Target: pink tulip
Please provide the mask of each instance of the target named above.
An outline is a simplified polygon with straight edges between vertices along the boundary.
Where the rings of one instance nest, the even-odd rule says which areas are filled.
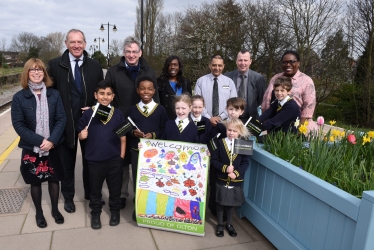
[[[323,116],[319,116],[317,119],[317,124],[321,126],[324,125],[324,117]]]
[[[348,142],[350,142],[352,144],[356,144],[356,139],[354,135],[352,134],[348,135],[347,138]]]

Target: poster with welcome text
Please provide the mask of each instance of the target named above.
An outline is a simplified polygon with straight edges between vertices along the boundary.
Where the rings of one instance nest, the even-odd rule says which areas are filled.
[[[172,141],[141,139],[142,147],[139,151],[138,169],[137,176],[137,189],[135,197],[135,207],[137,222],[139,226],[147,227],[200,236],[204,236],[205,216],[205,210],[207,187],[209,161],[207,145]]]

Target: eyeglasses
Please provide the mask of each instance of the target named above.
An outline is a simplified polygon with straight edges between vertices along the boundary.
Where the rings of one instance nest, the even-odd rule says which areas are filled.
[[[292,60],[288,61],[283,61],[281,62],[283,66],[286,66],[288,64],[293,65],[297,62],[299,61],[296,60]]]
[[[134,51],[125,50],[125,54],[129,54],[127,55],[132,54],[137,54],[141,51],[140,50]]]
[[[30,67],[29,72],[36,73],[44,73],[43,70],[44,69],[35,68],[31,68]]]

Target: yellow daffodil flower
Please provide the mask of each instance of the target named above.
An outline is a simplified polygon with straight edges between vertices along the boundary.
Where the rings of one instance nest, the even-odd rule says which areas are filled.
[[[369,131],[367,134],[369,138],[373,139],[374,137],[374,131]]]
[[[332,129],[331,134],[333,135],[331,136],[338,137],[340,136],[340,131],[336,129]]]
[[[329,139],[330,142],[334,142],[335,141],[335,137],[334,136],[330,136]]]
[[[305,136],[307,133],[307,126],[306,128],[305,124],[304,124],[300,126],[299,129],[300,133],[304,134]]]
[[[329,122],[332,127],[336,122],[335,120],[330,120]]]
[[[371,137],[363,136],[363,141],[362,145],[365,145],[368,141],[370,144],[371,139],[369,138]]]

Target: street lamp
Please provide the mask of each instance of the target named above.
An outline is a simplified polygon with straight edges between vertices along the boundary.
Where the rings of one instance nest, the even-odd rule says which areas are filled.
[[[103,31],[105,30],[104,25],[107,25],[108,27],[108,52],[107,57],[108,69],[110,65],[109,60],[109,40],[110,42],[109,37],[109,27],[112,26],[113,26],[113,32],[116,32],[117,30],[115,23],[114,25],[109,24],[109,21],[108,24],[101,24],[100,30]]]
[[[100,41],[104,43],[104,41],[105,43],[104,38],[99,37],[97,38],[94,38],[94,41],[96,44],[97,40],[98,39],[99,43],[99,51],[101,51],[100,48]],[[101,39],[103,40],[100,40]]]
[[[97,45],[90,45],[89,51],[90,50],[91,51],[92,49],[93,53],[93,55],[98,47]],[[92,56],[91,55],[91,57],[92,57]]]

